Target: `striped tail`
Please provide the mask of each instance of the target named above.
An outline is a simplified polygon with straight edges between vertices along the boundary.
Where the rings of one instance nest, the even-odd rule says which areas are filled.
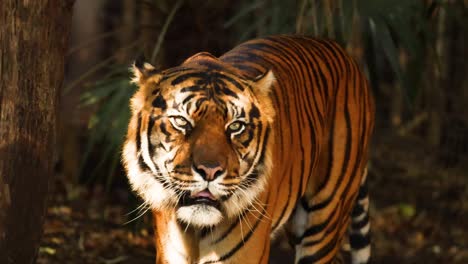
[[[367,185],[367,167],[364,171],[357,199],[351,215],[351,225],[349,231],[349,241],[351,249],[351,258],[353,264],[364,264],[369,263],[370,255],[371,252],[370,237],[369,204],[368,190]]]

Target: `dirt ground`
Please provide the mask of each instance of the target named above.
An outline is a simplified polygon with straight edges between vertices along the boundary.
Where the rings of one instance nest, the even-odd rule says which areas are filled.
[[[468,201],[468,166],[462,162],[455,168],[449,168],[438,161],[437,156],[420,140],[415,138],[380,135],[373,145],[370,173],[371,214],[373,241],[373,263],[468,263]],[[44,228],[44,234],[39,252],[38,263],[102,263],[106,264],[129,263],[154,263],[154,253],[149,214],[142,216],[138,220],[126,223],[137,215],[138,211],[127,214],[139,204],[132,203],[125,186],[106,193],[98,186],[91,191],[84,188],[65,188],[66,184],[57,179],[53,191]],[[276,243],[270,263],[292,263],[290,250],[281,241]]]

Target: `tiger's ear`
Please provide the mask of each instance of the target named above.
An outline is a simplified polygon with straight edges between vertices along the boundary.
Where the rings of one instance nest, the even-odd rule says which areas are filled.
[[[134,75],[131,81],[139,86],[138,91],[134,95],[131,100],[131,108],[133,113],[140,112],[143,108],[148,97],[149,94],[150,96],[155,89],[160,89],[154,85],[147,85],[153,83],[159,83],[161,76],[153,65],[144,61],[140,59],[141,60],[136,60],[131,69]]]
[[[267,96],[271,90],[271,88],[276,79],[272,70],[268,70],[268,71],[258,76],[253,80],[254,84],[252,85],[256,88],[254,90],[259,92],[262,96]]]
[[[131,71],[132,71],[134,76],[131,80],[132,83],[138,84],[142,84],[147,81],[150,77],[152,77],[158,73],[158,71],[154,66],[147,62],[145,62],[140,58],[135,61],[132,66]]]

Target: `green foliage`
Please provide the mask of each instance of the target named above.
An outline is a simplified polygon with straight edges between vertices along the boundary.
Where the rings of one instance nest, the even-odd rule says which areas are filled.
[[[425,54],[430,26],[430,21],[425,15],[426,8],[422,1],[406,1],[402,0],[384,1],[372,1],[373,5],[361,0],[358,3],[358,8],[369,24],[368,38],[373,51],[383,51],[384,57],[388,62],[397,80],[401,85],[406,95],[407,102],[411,105],[414,101],[419,87],[418,83],[422,75],[423,63],[425,59]],[[408,61],[409,67],[404,70],[399,60],[400,53],[403,49],[408,56]],[[375,86],[382,77],[372,80]],[[375,71],[372,76],[379,75]]]
[[[409,219],[415,216],[417,212],[416,207],[415,209],[414,205],[405,203],[401,203],[400,205],[399,203],[399,211],[402,216],[406,219]]]
[[[129,81],[128,71],[126,67],[124,68],[118,68],[105,78],[96,82],[92,88],[81,96],[81,103],[83,107],[92,106],[97,106],[97,109],[88,122],[88,128],[89,134],[83,157],[82,167],[89,160],[93,153],[99,146],[99,161],[92,171],[92,175],[86,180],[92,180],[100,173],[106,170],[105,178],[107,183],[106,186],[109,187],[113,179],[114,174],[120,160],[120,151],[130,116],[129,105],[129,101],[136,89]]]
[[[231,30],[233,36],[238,36],[235,40],[236,44],[255,37],[274,34],[293,33],[295,29],[295,19],[297,11],[297,1],[292,1],[272,0],[268,1],[264,0],[258,0],[256,1],[239,1],[237,4],[236,11],[223,25],[227,30]]]

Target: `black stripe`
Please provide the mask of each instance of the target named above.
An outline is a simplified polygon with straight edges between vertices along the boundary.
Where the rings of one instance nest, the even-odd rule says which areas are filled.
[[[317,262],[326,256],[336,247],[338,241],[338,237],[336,234],[328,243],[313,255],[309,256],[303,256],[298,262],[298,264],[308,264]]]
[[[154,127],[155,121],[155,117],[154,119],[152,115],[149,119],[147,133],[148,151],[150,158],[154,155],[154,146],[151,142],[151,136],[152,128]]]
[[[216,70],[220,71],[225,70],[225,68],[217,62],[214,62],[210,60],[206,60],[200,59],[202,60],[197,60],[196,63],[202,66],[204,66],[208,68],[210,70]]]
[[[236,80],[230,77],[223,74],[218,73],[214,73],[215,75],[214,77],[218,78],[223,79],[229,82],[233,85],[238,89],[241,91],[244,91],[244,87]]]
[[[246,113],[244,108],[241,108],[241,111],[239,115],[238,113],[238,118],[245,118],[246,117]]]
[[[149,172],[151,171],[149,167],[144,161],[143,156],[141,154],[137,154],[139,155],[138,159],[138,163],[140,167],[140,171],[141,170],[145,172]]]
[[[152,102],[152,106],[156,108],[161,108],[162,111],[165,111],[167,109],[167,105],[165,100],[162,96],[161,94],[158,94]]]
[[[189,95],[185,98],[184,99],[182,102],[183,106],[184,105],[189,101],[196,96],[195,94],[191,94]]]
[[[137,143],[138,163],[140,167],[140,171],[141,170],[145,172],[151,172],[151,170],[147,163],[144,160],[143,155],[141,149],[141,129],[142,117],[140,112],[138,115],[137,132],[136,139]],[[155,118],[150,117],[150,119],[148,125],[147,134],[148,146],[148,150],[150,158],[150,160],[154,150],[154,146],[152,146],[150,139],[151,131],[154,124]],[[159,173],[159,169],[156,164],[152,163],[155,167],[157,173]],[[159,178],[157,177],[157,178],[159,182]]]
[[[352,213],[351,212],[352,217],[356,217],[364,213],[365,211],[363,206],[357,203],[354,206]]]
[[[368,190],[367,181],[363,183],[360,187],[357,199],[359,200],[363,200],[363,199],[367,198],[368,194]]]
[[[257,163],[257,164],[251,166],[255,166],[253,170],[241,183],[241,185],[244,185],[246,189],[247,188],[248,188],[255,184],[258,180],[259,172],[259,168],[264,165],[265,160],[266,146],[268,142],[270,130],[270,126],[267,126],[265,133],[263,144],[262,145],[260,150],[259,148],[260,140],[259,140],[254,156],[254,159],[259,150],[260,151],[261,151],[259,159]],[[259,126],[259,132],[257,133],[261,134],[262,130],[260,124]]]
[[[260,113],[258,108],[254,105],[252,105],[252,108],[250,112],[249,113],[249,118],[250,120],[257,119],[260,117]]]
[[[136,132],[136,141],[137,153],[139,153],[141,149],[141,137],[140,133],[141,127],[141,122],[142,116],[141,118],[141,113],[142,112],[138,113],[137,127]]]
[[[241,142],[240,142],[244,148],[247,148],[251,142],[254,136],[254,126],[255,125],[251,124],[247,126],[251,127],[248,129],[246,128],[247,131],[242,132],[241,134],[237,135],[238,136],[242,135],[243,133],[247,133],[247,139]],[[261,132],[261,122],[258,126],[260,130],[259,132]]]
[[[318,239],[314,240],[310,240],[306,242],[302,243],[302,247],[310,247],[318,244],[322,242],[326,236],[330,234],[335,231],[338,232],[340,232],[336,230],[339,224],[341,224],[343,223],[339,220],[342,220],[341,215],[337,217],[336,218],[333,222],[330,222],[328,227],[324,230],[324,236]],[[299,241],[300,244],[303,241]],[[334,215],[336,214],[335,212]]]
[[[161,73],[162,77],[161,78],[160,83],[167,80],[168,79],[172,78],[175,74],[176,75],[189,71],[193,71],[194,70],[193,68],[179,67],[174,67],[176,68],[171,68],[166,70]]]
[[[230,63],[236,68],[242,71],[248,73],[252,73],[243,77],[245,78],[249,78],[249,75],[253,76],[257,76],[263,73],[263,71],[259,69],[254,67],[255,66],[244,64],[248,61],[232,59],[230,59],[234,57],[227,57],[225,60],[225,62],[229,62]]]
[[[220,89],[220,93],[224,93],[224,94],[235,98],[238,99],[238,97],[237,93],[228,88],[227,84],[221,80],[218,81],[221,83],[222,88]]]
[[[365,227],[369,222],[369,216],[367,213],[364,218],[361,220],[357,222],[352,222],[352,226],[351,224],[352,229],[357,230],[359,230]]]
[[[185,74],[184,74],[177,77],[173,80],[172,79],[171,85],[175,86],[191,78],[196,78],[207,79],[208,76],[206,72],[193,72]]]
[[[325,48],[323,43],[315,41],[315,42],[320,45],[312,45],[311,49],[312,49],[318,54],[319,54],[322,60],[320,61],[324,64],[331,76],[332,86],[328,85],[326,90],[324,90],[325,94],[325,101],[328,101],[329,97],[328,89],[331,88],[336,87],[339,78],[338,75],[338,70],[336,64],[335,66],[336,58],[330,57],[330,54],[326,53],[327,49]]]
[[[199,85],[195,85],[191,86],[185,87],[180,90],[180,92],[184,93],[188,92],[191,93],[203,91],[207,90],[203,87]]]
[[[370,244],[370,235],[368,234],[363,235],[357,234],[352,234],[349,236],[349,240],[351,248],[357,250],[362,249],[366,247]]]
[[[323,71],[320,67],[319,63],[316,59],[316,54],[310,54],[311,52],[307,54],[303,52],[303,46],[296,42],[287,43],[295,47],[295,52],[292,54],[296,54],[297,60],[301,62],[303,67],[299,67],[301,71],[304,76],[303,80],[305,80],[309,82],[318,87],[310,87],[316,90],[323,99],[322,90],[326,90],[329,86],[327,84],[325,76],[323,75]],[[307,99],[308,103],[304,105],[307,106],[314,105],[316,110],[311,113],[321,113],[315,101],[315,96],[311,96],[308,94],[310,96],[305,96],[306,98],[301,99]],[[306,69],[312,69],[308,71],[304,71],[307,73],[306,79],[303,71],[304,67]],[[309,99],[313,99],[314,103],[315,104],[311,104]],[[307,89],[306,92],[310,92]],[[310,74],[312,73],[313,77]],[[304,83],[307,85],[308,83]]]
[[[160,126],[160,130],[166,137],[170,137],[171,135],[171,134],[167,129],[166,124],[163,122],[161,122],[159,128]],[[153,125],[153,123],[149,123],[152,125]]]
[[[141,113],[138,113],[138,117],[136,133],[136,143],[138,159],[138,164],[140,168],[140,170],[145,171],[151,171],[149,167],[144,161],[141,151],[141,134],[140,136],[141,130],[141,124],[142,120]]]
[[[205,101],[209,101],[208,100],[206,97],[202,97],[198,99],[195,103],[196,108],[199,109],[200,109],[200,107]]]
[[[332,55],[332,58],[327,61],[331,61],[335,71],[335,78],[333,78],[335,81],[334,85],[335,91],[337,90],[338,80],[342,78],[339,77],[342,76],[343,72],[342,64],[340,63],[343,58],[342,56],[343,54],[338,55],[338,54],[333,46],[329,41],[317,40],[316,41],[318,42],[322,44],[322,45],[321,49],[330,51]],[[335,62],[338,62],[338,66],[335,66]],[[328,94],[325,95],[328,97]]]
[[[234,223],[232,223],[230,227],[218,238],[213,242],[212,241],[212,245],[216,244],[220,242],[226,238],[237,226],[240,222],[240,219],[244,217],[246,213],[246,210],[244,210],[239,216]]]
[[[235,50],[235,52],[230,52],[222,56],[222,60],[232,64],[237,68],[240,66],[256,64],[256,66],[266,66],[261,64],[265,62],[266,56],[261,55],[257,55],[254,51],[259,51],[263,49],[260,46],[264,47],[264,43],[256,42],[255,43],[251,42],[247,42],[239,46],[245,49]],[[262,73],[263,73],[267,70],[262,70],[260,74],[257,71],[256,67],[255,70],[246,72],[249,76],[250,79],[253,79]],[[267,68],[269,67],[264,67]]]
[[[303,240],[307,237],[316,235],[324,230],[330,222],[331,220],[339,210],[338,210],[340,203],[337,203],[333,210],[323,222],[315,225],[309,226],[302,235],[300,239]]]

